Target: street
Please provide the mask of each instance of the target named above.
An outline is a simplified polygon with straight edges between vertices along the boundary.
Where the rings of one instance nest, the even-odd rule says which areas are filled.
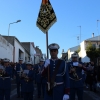
[[[83,100],[100,100],[100,91],[98,89],[97,93],[92,92],[85,88],[84,91]],[[11,100],[23,100],[23,98],[15,98],[17,97],[16,92],[16,85],[14,79],[12,82],[12,87],[11,96]],[[34,96],[33,94],[34,100],[43,100],[43,98],[38,99],[37,96],[37,89],[35,84],[34,92]],[[77,96],[76,99],[77,100]]]

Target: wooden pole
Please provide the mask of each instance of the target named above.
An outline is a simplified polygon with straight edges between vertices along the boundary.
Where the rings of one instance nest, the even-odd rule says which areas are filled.
[[[47,55],[47,59],[49,59],[48,48],[48,30],[46,33],[46,45]]]

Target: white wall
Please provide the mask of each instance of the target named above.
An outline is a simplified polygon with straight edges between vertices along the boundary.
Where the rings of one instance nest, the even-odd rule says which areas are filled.
[[[68,50],[68,60],[72,59],[71,58],[71,55],[75,52],[70,52],[70,50]]]
[[[30,42],[30,56],[31,54],[30,59],[34,65],[34,56],[36,53],[36,52],[32,44]]]
[[[25,62],[28,62],[29,61],[29,57],[30,57],[28,53],[26,51],[25,53],[25,58],[26,56]]]
[[[23,58],[23,62],[25,62],[25,50],[15,38],[14,42],[15,50],[15,61],[13,62],[19,62],[19,48],[23,53],[21,54],[21,58]]]
[[[68,61],[70,58],[70,50],[68,50]]]
[[[12,63],[13,61],[13,46],[12,45],[7,42],[9,41],[5,41],[7,40],[1,36],[0,37],[0,58],[4,59],[5,58],[11,59],[10,60]]]
[[[40,62],[40,58],[41,57],[37,56],[35,58],[35,64],[39,63]]]
[[[85,47],[86,49],[86,45],[84,40],[83,43],[82,41],[80,45],[81,49],[80,54],[81,52],[80,57],[82,58],[82,62],[90,62],[90,58],[87,57]]]
[[[70,52],[70,59],[71,57],[74,52]]]

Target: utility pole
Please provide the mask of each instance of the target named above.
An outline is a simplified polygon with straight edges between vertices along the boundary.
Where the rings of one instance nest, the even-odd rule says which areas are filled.
[[[81,42],[81,26],[77,26],[80,28],[80,44]]]

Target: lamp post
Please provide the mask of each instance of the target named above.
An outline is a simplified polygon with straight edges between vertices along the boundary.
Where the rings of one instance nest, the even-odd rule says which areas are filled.
[[[80,44],[81,42],[81,26],[77,26],[80,27]]]
[[[46,33],[46,41],[47,53],[47,59],[49,59],[48,47],[48,30]]]
[[[99,40],[99,34],[98,23],[100,20],[97,20],[97,26],[98,38],[98,42]]]
[[[77,26],[80,28],[80,43],[81,43],[81,26]],[[81,51],[81,47],[80,49],[80,57],[82,57],[82,56],[81,53],[82,55]],[[77,38],[78,40],[79,38],[79,37]],[[81,45],[81,44],[80,44],[80,45]]]
[[[97,20],[97,30],[99,36],[98,24],[98,23],[100,20]]]
[[[8,37],[9,35],[10,25],[16,23],[21,22],[21,20],[17,20],[16,22],[9,23],[8,32]],[[14,46],[13,55],[13,63],[15,60],[15,48]],[[9,44],[6,45],[9,46]]]
[[[21,22],[21,20],[17,20],[16,22],[9,23],[8,32],[8,37],[9,35],[10,25],[16,23]]]
[[[77,42],[79,46],[79,36],[77,36]]]

